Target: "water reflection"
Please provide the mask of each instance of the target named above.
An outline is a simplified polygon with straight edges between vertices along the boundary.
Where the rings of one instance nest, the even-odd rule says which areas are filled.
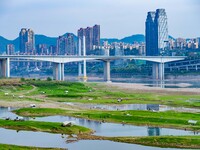
[[[148,127],[147,132],[148,130],[148,136],[160,136],[161,132],[160,131],[161,129],[157,127]]]
[[[160,111],[167,111],[171,110],[175,111],[190,112],[200,112],[200,109],[191,108],[179,107],[173,107],[165,105],[153,104],[117,104],[113,105],[95,104],[87,104],[77,103],[73,103],[65,102],[65,104],[71,105],[83,108],[90,109],[108,110],[114,110],[112,111],[121,110],[143,110]]]

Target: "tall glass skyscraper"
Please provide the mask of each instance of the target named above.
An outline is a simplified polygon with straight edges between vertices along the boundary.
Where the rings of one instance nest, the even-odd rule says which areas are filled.
[[[167,16],[165,10],[166,9],[157,9],[156,12],[148,12],[147,18],[146,21],[146,55],[149,56],[155,56],[162,55],[163,51],[167,48],[168,42],[168,33]]]
[[[156,53],[158,53],[156,49],[155,40],[156,40],[155,37],[155,21],[154,23],[155,17],[155,12],[148,12],[147,18],[146,21],[146,33],[145,31],[146,37],[145,35],[146,39],[146,54],[147,56],[156,55]]]

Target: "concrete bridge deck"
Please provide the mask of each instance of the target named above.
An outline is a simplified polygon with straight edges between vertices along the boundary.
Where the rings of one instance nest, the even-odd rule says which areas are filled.
[[[10,60],[30,60],[43,61],[52,62],[53,64],[53,75],[55,80],[64,80],[64,65],[65,63],[74,62],[83,62],[83,71],[83,76],[86,77],[86,61],[95,60],[99,60],[104,62],[104,80],[106,81],[110,81],[110,61],[122,59],[128,59],[141,60],[148,61],[153,63],[153,78],[157,79],[164,80],[164,64],[168,62],[179,61],[179,60],[183,60],[187,57],[181,56],[131,56],[98,56],[94,55],[86,56],[79,56],[59,55],[1,55],[0,58],[0,66],[1,76],[6,77],[10,77]],[[81,72],[82,71],[81,67],[82,67],[80,64],[79,67],[79,72]],[[82,73],[79,73],[79,75],[82,74]]]

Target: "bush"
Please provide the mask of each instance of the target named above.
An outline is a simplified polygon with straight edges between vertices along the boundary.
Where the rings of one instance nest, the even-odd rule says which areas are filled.
[[[25,78],[23,78],[19,79],[23,82],[25,81]]]
[[[51,81],[53,80],[49,77],[47,77],[47,81]]]

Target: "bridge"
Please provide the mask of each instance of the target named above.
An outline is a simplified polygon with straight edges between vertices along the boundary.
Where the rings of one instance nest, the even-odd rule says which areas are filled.
[[[180,56],[131,56],[96,56],[98,55],[80,56],[58,55],[57,55],[0,55],[0,76],[3,77],[10,77],[10,61],[15,60],[30,60],[39,61],[52,62],[53,64],[53,79],[58,80],[64,80],[64,65],[65,63],[74,62],[80,62],[79,65],[79,76],[83,74],[83,78],[86,78],[87,74],[86,73],[86,61],[98,60],[104,62],[104,80],[108,82],[110,81],[110,62],[116,60],[123,59],[138,60],[142,60],[152,62],[153,66],[152,71],[153,69],[153,78],[156,79],[164,80],[164,67],[165,63],[176,61],[184,60],[186,57]],[[83,63],[83,66],[80,64]]]
[[[178,70],[178,71],[182,70],[187,71],[196,71],[200,70],[200,59],[198,58],[194,59],[196,58],[192,59],[184,60],[181,61],[168,63],[166,67],[166,69],[170,70],[170,71],[174,70]]]

